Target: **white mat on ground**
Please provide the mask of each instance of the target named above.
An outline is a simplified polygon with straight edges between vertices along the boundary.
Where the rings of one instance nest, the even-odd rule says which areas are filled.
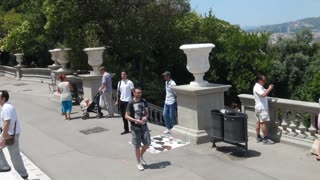
[[[170,150],[180,147],[190,144],[190,142],[187,142],[173,137],[169,135],[159,135],[151,137],[151,144],[147,151],[148,152],[154,154]],[[128,143],[132,144],[131,141]]]

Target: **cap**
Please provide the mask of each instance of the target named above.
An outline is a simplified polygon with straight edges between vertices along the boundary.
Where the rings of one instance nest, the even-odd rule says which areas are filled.
[[[166,72],[162,73],[163,76],[170,76],[172,74],[168,71],[164,71]]]

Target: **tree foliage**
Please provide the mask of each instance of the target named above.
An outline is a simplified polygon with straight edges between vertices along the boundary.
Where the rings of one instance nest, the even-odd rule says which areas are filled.
[[[120,71],[125,68],[134,83],[143,87],[146,97],[157,104],[162,104],[164,95],[163,81],[160,73],[166,70],[171,71],[177,84],[186,84],[193,80],[193,76],[186,69],[186,56],[179,48],[182,44],[201,43],[212,43],[216,46],[210,54],[209,59],[211,65],[210,69],[205,75],[205,79],[214,83],[231,84],[232,88],[228,93],[226,104],[237,101],[237,93],[252,93],[255,76],[259,74],[266,74],[276,86],[273,96],[305,100],[315,100],[320,94],[316,91],[319,86],[320,75],[317,70],[320,64],[320,43],[311,44],[312,34],[307,29],[297,33],[295,39],[281,41],[274,45],[268,44],[270,33],[246,33],[238,27],[215,17],[211,9],[204,17],[192,11],[188,0],[49,0],[0,0],[0,47],[2,52],[0,64],[9,64],[10,54],[24,51],[28,64],[34,63],[43,68],[52,63],[48,50],[60,46],[73,48],[70,55],[71,61],[71,68],[75,70],[88,70],[87,57],[83,49],[88,47],[103,46],[107,48],[104,56],[104,65],[108,71],[116,73],[115,84],[120,77]]]

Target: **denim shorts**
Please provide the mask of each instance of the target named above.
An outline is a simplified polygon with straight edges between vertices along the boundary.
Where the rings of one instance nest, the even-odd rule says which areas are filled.
[[[71,113],[72,107],[72,101],[62,101],[62,113],[67,113],[65,112]]]
[[[141,142],[144,145],[150,145],[151,143],[151,139],[148,127],[147,125],[137,126],[135,126],[131,125],[132,140],[132,144],[137,148],[141,147]]]

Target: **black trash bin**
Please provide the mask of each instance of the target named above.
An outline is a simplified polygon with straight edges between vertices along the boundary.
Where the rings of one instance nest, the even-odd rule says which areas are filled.
[[[211,113],[211,120],[209,122],[209,127],[207,132],[210,138],[212,139],[216,139],[223,140],[224,136],[224,117],[220,110],[212,110]]]
[[[224,140],[233,143],[247,143],[247,138],[248,140],[247,133],[247,115],[243,113],[237,112],[228,112],[224,114]]]

